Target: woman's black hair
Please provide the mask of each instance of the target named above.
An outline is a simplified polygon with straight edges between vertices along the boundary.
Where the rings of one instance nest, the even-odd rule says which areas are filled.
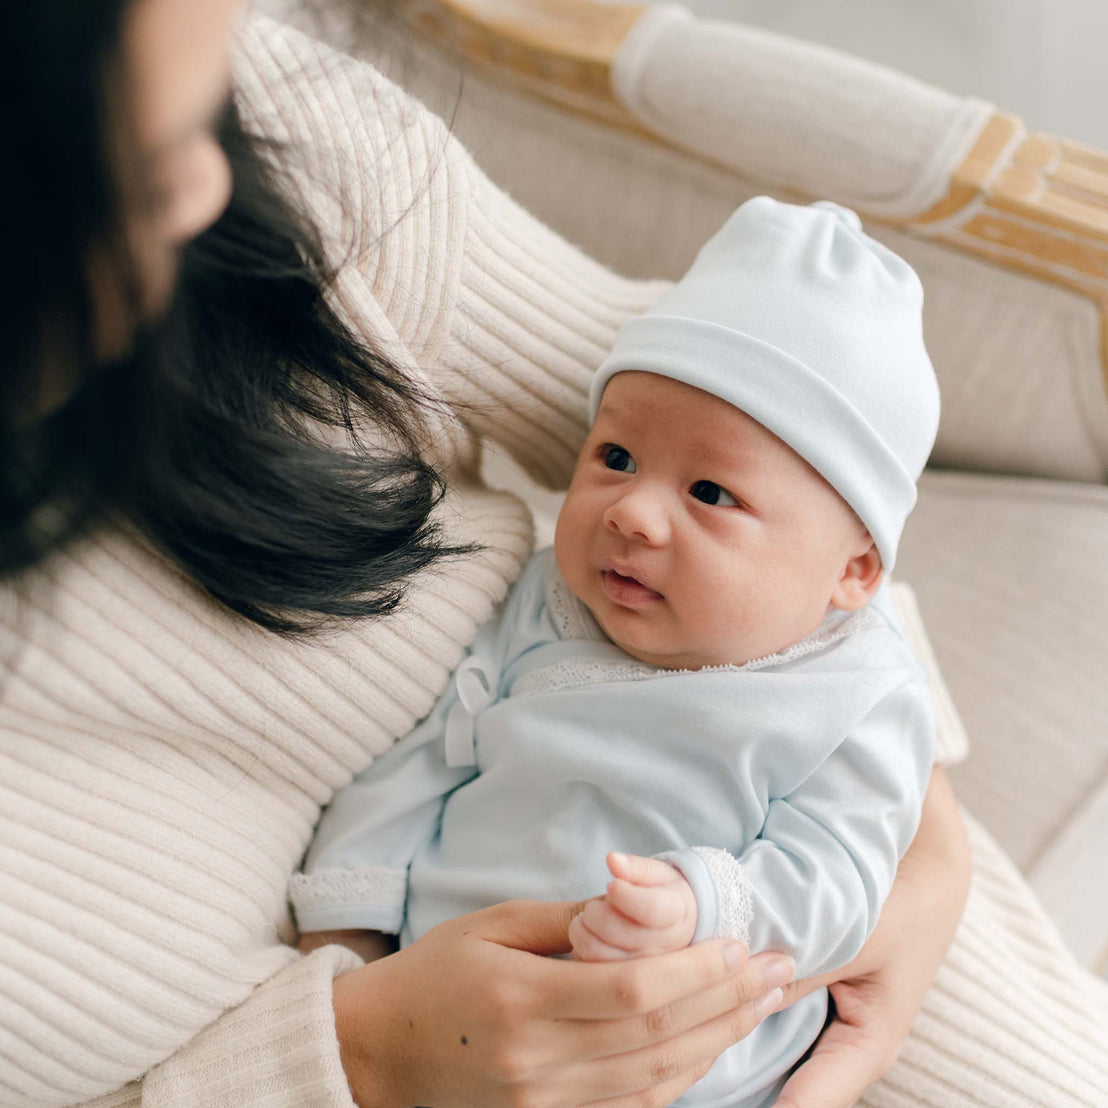
[[[20,6],[25,35],[46,53],[47,12],[69,14],[52,28],[65,39],[68,87],[48,88],[40,75],[32,86],[45,101],[19,131],[24,178],[12,258],[33,258],[31,280],[6,302],[2,346],[6,360],[0,450],[0,574],[17,573],[114,511],[122,514],[218,600],[252,621],[279,632],[306,632],[339,617],[377,616],[396,608],[410,579],[438,559],[473,549],[445,544],[430,515],[445,492],[443,480],[420,453],[425,398],[390,361],[349,332],[323,295],[332,277],[315,231],[292,206],[257,142],[246,134],[232,102],[218,129],[235,177],[231,203],[216,224],[182,249],[175,300],[156,324],[138,325],[130,353],[113,365],[96,366],[87,258],[103,243],[122,287],[137,291],[118,225],[119,194],[108,168],[104,75],[117,45],[125,0],[39,0]],[[65,405],[32,423],[25,418],[50,371],[78,381]],[[308,429],[311,422],[343,428],[352,448],[332,449]],[[359,440],[355,424],[369,416],[374,426],[374,447]],[[41,59],[52,78],[63,69],[57,58]]]

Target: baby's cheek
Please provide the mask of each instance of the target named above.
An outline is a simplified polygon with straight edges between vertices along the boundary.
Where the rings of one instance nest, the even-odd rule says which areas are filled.
[[[724,643],[748,621],[747,605],[741,594],[741,585],[735,578],[724,574],[704,574],[699,577],[695,588],[688,590],[681,608],[683,620],[690,634],[701,638],[705,645]]]
[[[582,557],[582,536],[576,522],[571,504],[567,501],[560,514],[556,525],[554,545],[555,559],[559,571],[569,586],[576,591],[580,584],[579,580]]]

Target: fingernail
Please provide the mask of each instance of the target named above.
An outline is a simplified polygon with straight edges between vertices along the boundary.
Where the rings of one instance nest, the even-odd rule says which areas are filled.
[[[740,941],[735,941],[727,944],[724,948],[724,955],[725,961],[729,969],[735,969],[747,959],[748,955],[748,949],[745,944]]]
[[[627,855],[621,852],[612,852],[611,856],[615,864],[621,866],[627,862]]]
[[[780,988],[776,988],[762,997],[754,1004],[754,1011],[759,1020],[764,1019],[775,1011],[783,998],[783,992]]]
[[[793,979],[796,967],[795,962],[792,958],[785,956],[778,956],[768,961],[765,965],[763,970],[765,984],[770,988],[784,985]]]

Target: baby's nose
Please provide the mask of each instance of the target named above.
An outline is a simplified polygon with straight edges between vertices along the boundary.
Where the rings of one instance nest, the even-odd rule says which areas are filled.
[[[604,516],[604,522],[608,529],[627,538],[636,538],[651,545],[661,545],[668,541],[670,532],[670,522],[662,497],[648,489],[640,488],[628,492],[610,505]]]

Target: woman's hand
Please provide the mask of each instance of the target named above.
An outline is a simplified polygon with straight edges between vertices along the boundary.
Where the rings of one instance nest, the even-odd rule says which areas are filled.
[[[585,904],[512,901],[441,924],[401,952],[335,978],[334,987],[335,1020],[345,1069],[355,1101],[363,1108],[392,1108],[421,1104],[461,1108],[558,1108],[588,1104],[596,1108],[664,1108],[704,1074],[722,1051],[746,1035],[782,1001],[780,989],[792,972],[792,961],[770,953],[749,959],[743,944],[712,940],[674,953],[612,963],[588,963],[543,956],[569,952],[568,928]]]
[[[891,1068],[951,942],[965,903],[971,872],[968,844],[955,797],[944,770],[935,768],[926,796],[919,830],[900,867],[874,933],[853,962],[830,974],[798,981],[786,989],[786,1004],[822,986],[828,986],[835,1003],[835,1018],[818,1039],[808,1060],[793,1074],[776,1102],[776,1108],[846,1108]]]

